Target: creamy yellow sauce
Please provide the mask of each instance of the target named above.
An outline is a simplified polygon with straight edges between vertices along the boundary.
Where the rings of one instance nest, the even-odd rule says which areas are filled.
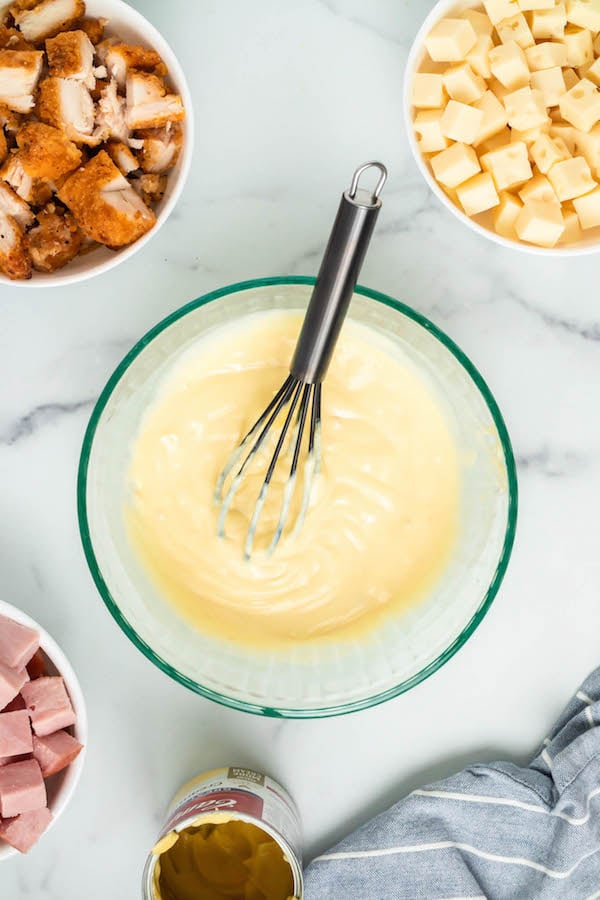
[[[178,835],[174,831],[171,846],[161,853],[155,868],[153,882],[154,900],[287,900],[291,900],[294,890],[292,871],[280,847],[273,838],[257,826],[241,821],[232,820],[221,824],[208,823],[187,828]]]
[[[250,561],[244,559],[243,544],[268,457],[263,453],[237,496],[226,521],[226,539],[217,537],[218,509],[214,502],[215,483],[229,455],[286,378],[301,320],[297,314],[277,312],[250,316],[203,338],[168,371],[153,404],[145,414],[131,452],[126,522],[131,541],[144,565],[165,598],[196,628],[221,638],[252,645],[286,646],[291,643],[366,633],[387,616],[415,604],[442,573],[458,536],[459,462],[451,423],[425,376],[393,344],[364,326],[346,322],[323,387],[322,467],[302,531],[291,537],[289,528],[271,557],[260,550],[267,546],[279,514],[282,486],[289,473],[289,456],[276,471],[273,487],[259,524],[256,552]],[[299,480],[291,522],[298,512],[303,479]]]

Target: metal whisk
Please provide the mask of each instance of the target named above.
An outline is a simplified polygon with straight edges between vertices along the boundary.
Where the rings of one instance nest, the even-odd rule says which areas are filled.
[[[380,195],[387,178],[387,169],[381,162],[367,162],[354,172],[350,188],[343,194],[314,289],[307,310],[287,378],[271,402],[230,456],[218,479],[215,490],[215,501],[220,507],[218,534],[224,538],[226,520],[232,502],[248,472],[251,462],[270,436],[277,420],[288,408],[254,508],[244,546],[246,560],[252,557],[256,532],[274,473],[283,451],[291,454],[290,472],[284,487],[280,515],[267,554],[273,553],[287,525],[295,489],[306,426],[308,421],[308,443],[303,467],[304,483],[301,505],[291,536],[299,532],[306,516],[314,484],[321,466],[321,400],[322,382],[327,371],[381,207]],[[361,176],[372,167],[379,171],[379,178],[373,192],[358,187]],[[237,467],[228,489],[224,494],[226,480]]]

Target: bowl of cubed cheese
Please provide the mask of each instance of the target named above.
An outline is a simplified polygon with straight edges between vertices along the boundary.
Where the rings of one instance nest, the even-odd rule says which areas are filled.
[[[600,250],[600,0],[439,0],[423,24],[411,49],[406,69],[404,107],[409,140],[417,165],[434,193],[455,216],[478,233],[502,245],[542,255],[562,256],[583,254]]]
[[[68,805],[81,775],[87,739],[87,719],[83,696],[77,678],[63,652],[51,636],[26,614],[10,604],[0,601],[0,862],[18,853],[27,853],[58,819]]]
[[[51,287],[76,282],[107,271],[141,249],[165,223],[182,192],[190,168],[193,143],[193,108],[185,76],[176,56],[159,31],[138,11],[122,0],[17,0],[0,8],[0,285]]]

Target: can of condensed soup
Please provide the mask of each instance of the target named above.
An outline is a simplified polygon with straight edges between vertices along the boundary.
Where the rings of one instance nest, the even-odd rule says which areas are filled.
[[[234,898],[241,900],[301,900],[303,893],[301,857],[301,831],[299,813],[291,797],[277,782],[265,775],[246,768],[230,767],[210,771],[190,781],[176,795],[167,811],[165,824],[145,864],[142,889],[143,900],[187,900],[191,897]]]

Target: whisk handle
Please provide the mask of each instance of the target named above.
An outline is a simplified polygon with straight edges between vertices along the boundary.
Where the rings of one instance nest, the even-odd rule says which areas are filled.
[[[306,383],[313,384],[323,380],[329,364],[352,297],[381,206],[379,195],[387,178],[387,170],[381,162],[369,162],[355,171],[350,189],[343,194],[296,347],[290,371],[293,376]],[[372,167],[379,169],[380,177],[374,192],[358,188],[359,179],[363,172]]]

